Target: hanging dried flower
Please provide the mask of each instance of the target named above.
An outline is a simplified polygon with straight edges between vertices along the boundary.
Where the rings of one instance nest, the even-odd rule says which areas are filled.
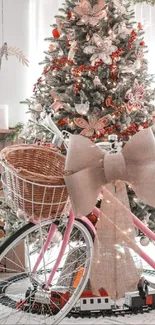
[[[19,61],[20,62],[24,65],[28,66],[29,61],[28,60],[25,56],[24,57],[23,51],[18,48],[12,47],[8,47],[7,43],[5,42],[1,48],[0,49],[0,70],[1,68],[2,63],[2,59],[4,56],[7,61],[8,59],[8,57],[11,56],[15,56]]]

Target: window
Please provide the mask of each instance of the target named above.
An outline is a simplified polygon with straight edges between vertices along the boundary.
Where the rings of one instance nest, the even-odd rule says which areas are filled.
[[[93,304],[94,303],[94,299],[90,299],[90,303]]]
[[[105,298],[105,303],[108,303],[108,298]]]
[[[96,302],[101,303],[101,299],[100,298],[96,300],[98,301]]]
[[[85,299],[83,299],[83,304],[87,304],[87,300]]]

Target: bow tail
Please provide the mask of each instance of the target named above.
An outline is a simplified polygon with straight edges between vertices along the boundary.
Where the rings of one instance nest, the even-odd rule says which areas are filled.
[[[139,249],[135,241],[135,230],[130,210],[125,207],[125,201],[127,206],[126,193],[126,189],[124,184],[120,182],[117,187],[117,191],[115,195],[105,188],[104,191],[104,199],[102,204],[100,217],[97,226],[97,234],[94,245],[94,254],[91,271],[90,280],[92,290],[95,294],[99,294],[99,289],[104,288],[112,299],[118,299],[124,296],[125,292],[133,290],[135,291],[142,272],[142,264],[139,255]],[[122,204],[116,197],[122,197]],[[110,190],[112,190],[112,185],[110,185]]]

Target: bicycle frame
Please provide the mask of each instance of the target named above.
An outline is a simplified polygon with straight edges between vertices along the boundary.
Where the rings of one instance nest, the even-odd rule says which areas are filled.
[[[47,290],[51,283],[60,264],[64,253],[67,246],[71,231],[72,231],[72,227],[75,219],[75,215],[72,209],[70,209],[67,226],[65,231],[62,245],[58,256],[56,260],[53,268],[48,279],[46,285],[45,283],[45,287]],[[54,236],[55,232],[57,228],[55,224],[56,223],[52,223],[46,240],[42,248],[35,264],[32,271],[32,275],[34,275],[37,270],[38,267],[42,260],[44,255],[50,244]],[[82,220],[86,226],[87,227],[88,226],[94,234],[95,236],[96,232],[95,228],[93,225],[89,220],[89,219],[83,216],[78,219],[81,220]],[[96,213],[96,211],[99,215],[99,209],[95,208],[94,208],[93,212]]]
[[[45,287],[47,290],[51,283],[60,264],[64,253],[68,243],[69,238],[75,218],[75,216],[73,210],[71,209],[69,213],[69,215],[66,230],[65,230],[63,242],[58,256],[56,260],[53,268],[48,279],[46,285],[45,283]],[[52,223],[46,240],[42,249],[39,255],[32,271],[32,275],[36,272],[39,265],[43,258],[44,254],[48,248],[54,236],[55,232],[57,228],[55,224],[53,223]],[[154,233],[149,229],[134,215],[132,215],[135,226],[141,230],[150,239],[155,241],[155,233]],[[155,261],[153,261],[140,247],[139,249],[139,256],[145,260],[149,265],[155,269]],[[78,218],[78,220],[82,220],[84,223],[86,227],[90,228],[95,236],[96,232],[95,228],[92,223],[91,223],[87,217],[81,216],[83,217]],[[94,207],[93,212],[97,217],[99,216],[100,212],[100,210],[96,207]],[[103,196],[104,190],[104,189],[103,188],[101,192]]]
[[[64,235],[63,242],[59,253],[49,277],[46,282],[45,284],[45,288],[48,288],[50,285],[61,262],[62,258],[67,246],[74,222],[76,216],[74,214],[73,210],[71,209],[69,213],[66,229]],[[57,228],[56,224],[52,223],[49,230],[46,240],[42,248],[35,264],[32,271],[32,275],[34,275],[37,271],[39,265],[44,257],[45,252],[46,252],[49,247],[56,232]],[[64,144],[67,151],[68,146],[68,143],[69,133],[65,131],[64,130],[62,134],[60,131],[53,122],[53,121],[48,118],[46,122],[48,123],[44,125],[43,126],[56,136],[54,142],[57,138],[60,139]],[[132,214],[133,221],[136,227],[140,229],[147,237],[154,241],[155,241],[155,233],[154,233],[143,224],[136,216]],[[139,254],[149,265],[155,269],[155,263],[140,247],[139,249]],[[91,229],[93,234],[96,234],[96,231],[93,225],[89,220],[89,219],[84,216],[79,217],[78,219],[83,221],[86,227],[90,228]],[[98,218],[100,211],[97,207],[94,207],[93,212]],[[110,144],[109,150],[112,151],[112,144]],[[101,194],[104,195],[104,187],[101,191]],[[117,148],[114,148],[114,151],[117,151]],[[35,220],[32,220],[33,224]],[[67,136],[66,140],[65,136]],[[28,220],[31,221],[30,219]]]

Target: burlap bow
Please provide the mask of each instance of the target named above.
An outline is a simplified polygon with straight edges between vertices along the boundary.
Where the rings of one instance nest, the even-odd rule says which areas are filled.
[[[155,207],[155,197],[154,193],[155,185],[155,141],[152,129],[148,128],[140,132],[133,136],[119,153],[110,154],[103,151],[94,144],[88,139],[78,135],[72,135],[70,139],[65,168],[65,179],[73,208],[76,216],[86,215],[92,211],[102,187],[109,183],[112,183],[118,180],[130,183],[137,196],[145,203]],[[97,236],[95,242],[95,252],[92,266],[91,279],[94,292],[103,287],[107,289],[112,298],[119,298],[128,290],[134,290],[142,271],[138,259],[134,257],[133,251],[138,253],[138,248],[134,241],[135,234],[130,210],[126,208],[128,206],[127,199],[127,194],[124,203],[122,197],[125,192],[125,187],[123,184],[123,189],[119,185],[120,192],[117,196],[106,189],[101,209],[102,215],[97,226]]]

